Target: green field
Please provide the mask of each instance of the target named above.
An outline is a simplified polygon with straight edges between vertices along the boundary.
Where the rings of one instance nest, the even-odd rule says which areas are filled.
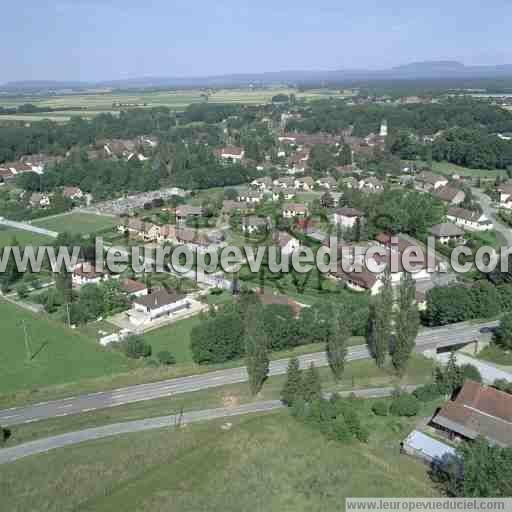
[[[2,336],[0,364],[0,394],[6,394],[22,390],[35,390],[40,387],[51,386],[127,371],[132,364],[121,354],[104,350],[94,341],[42,315],[37,316],[11,304],[0,302],[0,323],[2,327]],[[31,361],[25,344],[24,326],[26,327]]]
[[[446,162],[433,162],[432,167],[433,172],[435,172],[450,176],[454,174],[458,174],[462,176],[477,178],[476,177],[494,179],[498,176],[508,176],[505,170],[474,169],[463,167]]]
[[[75,234],[87,234],[100,232],[106,230],[110,230],[118,224],[118,220],[112,217],[85,213],[72,213],[53,217],[48,219],[37,220],[33,221],[33,225],[57,232],[69,232]]]
[[[52,245],[55,239],[27,231],[14,229],[3,226],[0,226],[0,247],[4,247],[11,244],[13,237],[15,237],[17,241],[21,246],[32,245],[36,246],[43,245]]]
[[[169,326],[155,330],[144,335],[144,340],[152,345],[153,355],[161,351],[169,351],[175,356],[177,363],[192,362],[192,354],[190,350],[190,333],[193,328],[200,323],[199,315],[191,318],[179,321]]]
[[[191,89],[189,90],[174,90],[151,92],[92,91],[88,93],[74,94],[46,97],[36,96],[32,97],[28,96],[5,98],[0,98],[0,106],[10,108],[29,103],[41,108],[58,108],[63,110],[45,113],[4,115],[0,116],[0,121],[24,120],[28,122],[36,121],[45,118],[60,122],[64,122],[73,116],[92,117],[97,114],[106,112],[113,113],[131,108],[147,108],[165,106],[175,110],[184,110],[189,104],[205,102],[204,90]],[[238,89],[221,89],[208,92],[208,103],[229,103],[262,104],[269,103],[274,95],[282,93],[287,94],[294,93],[298,99],[312,100],[333,97],[344,98],[343,93],[337,90],[321,89],[304,92],[286,88],[277,88],[257,89],[242,88]]]
[[[413,458],[400,454],[400,441],[407,436],[417,419],[387,418],[376,417],[369,410],[370,402],[364,402],[361,413],[371,433],[368,444],[332,442],[322,434],[298,422],[285,411],[263,415],[230,418],[231,428],[226,431],[220,428],[227,420],[187,426],[179,431],[173,426],[166,429],[105,439],[54,451],[3,466],[0,487],[3,508],[12,511],[64,511],[79,510],[99,512],[104,511],[226,511],[344,511],[344,498],[349,496],[420,497],[436,496],[436,492],[427,475],[427,467]]]

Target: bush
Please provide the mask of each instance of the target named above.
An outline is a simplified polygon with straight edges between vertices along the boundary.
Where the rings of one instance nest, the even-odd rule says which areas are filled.
[[[408,393],[403,392],[405,393],[401,393],[394,398],[391,404],[390,409],[391,414],[398,416],[404,416],[409,417],[417,415],[419,411],[420,407],[420,403],[418,399],[414,396]]]
[[[412,393],[419,401],[424,402],[428,402],[436,399],[442,396],[442,391],[438,385],[434,383],[428,384],[419,387]]]
[[[380,416],[387,416],[389,412],[389,407],[387,402],[381,400],[376,402],[372,405],[372,411],[375,415]]]
[[[29,294],[29,290],[28,286],[25,282],[21,282],[17,284],[16,289],[17,295],[19,299],[23,299],[27,298]]]
[[[168,351],[162,351],[157,354],[157,358],[161,365],[172,365],[176,364],[176,358]]]
[[[469,364],[464,364],[459,367],[460,373],[461,371],[462,384],[467,380],[472,380],[477,382],[482,383],[483,381],[482,377],[478,369],[474,365],[467,363]]]
[[[144,342],[142,338],[138,336],[131,336],[124,341],[122,345],[125,355],[128,357],[136,359],[150,357],[152,353],[152,348],[150,344]]]

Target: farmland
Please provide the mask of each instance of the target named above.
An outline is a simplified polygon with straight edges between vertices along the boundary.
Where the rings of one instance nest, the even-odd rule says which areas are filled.
[[[8,303],[0,302],[0,323],[2,327],[2,339],[0,363],[0,390],[4,394],[21,390],[34,390],[40,387],[52,386],[121,372],[129,369],[131,364],[123,355],[102,349],[95,341],[69,329],[61,324],[41,315],[37,316]],[[26,327],[28,348],[25,344],[24,330]]]
[[[322,434],[293,419],[287,411],[257,416],[230,418],[231,428],[226,431],[221,429],[222,422],[217,421],[199,425],[190,425],[177,432],[173,426],[163,430],[127,435],[88,443],[15,462],[2,468],[1,492],[4,506],[10,510],[51,510],[58,503],[59,510],[155,510],[295,510],[343,510],[345,496],[435,496],[436,492],[426,474],[427,468],[418,461],[400,454],[399,443],[407,435],[415,420],[375,417],[369,410],[370,403],[363,403],[365,422],[372,434],[367,444],[330,441]]]
[[[79,213],[75,212],[69,214],[61,215],[46,219],[33,221],[33,225],[57,232],[69,232],[73,234],[86,234],[95,233],[111,229],[117,225],[117,220],[112,217],[86,213]]]
[[[151,108],[165,106],[177,111],[181,111],[191,104],[205,102],[208,93],[208,103],[239,103],[255,105],[269,103],[274,95],[282,93],[287,94],[294,93],[298,99],[312,100],[330,97],[344,97],[339,91],[326,89],[309,91],[302,93],[295,90],[284,88],[276,88],[256,89],[244,88],[242,89],[220,89],[206,92],[200,89],[137,92],[105,91],[49,96],[25,96],[5,98],[0,98],[0,107],[10,108],[29,103],[41,108],[59,109],[58,113],[53,111],[27,114],[13,114],[0,116],[0,121],[19,120],[32,122],[43,119],[48,119],[58,122],[65,122],[73,116],[92,117],[101,113],[114,113],[131,108]]]

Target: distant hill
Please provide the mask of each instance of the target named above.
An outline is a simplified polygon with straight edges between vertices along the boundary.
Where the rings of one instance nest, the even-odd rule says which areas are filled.
[[[0,91],[8,92],[23,91],[54,91],[70,89],[75,90],[94,88],[134,89],[173,87],[211,87],[273,84],[280,83],[289,83],[338,82],[384,80],[439,79],[474,78],[497,78],[512,77],[512,65],[488,66],[466,66],[462,63],[455,61],[427,61],[407,64],[384,70],[354,70],[306,71],[302,70],[236,74],[198,77],[146,77],[118,80],[102,81],[94,83],[69,81],[26,81],[10,82],[0,87]]]

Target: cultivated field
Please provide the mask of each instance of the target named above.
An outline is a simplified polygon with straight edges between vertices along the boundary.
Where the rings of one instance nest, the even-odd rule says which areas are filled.
[[[58,232],[69,232],[75,234],[85,234],[101,232],[106,230],[110,230],[119,223],[116,218],[100,215],[85,213],[71,213],[53,217],[48,219],[36,220],[32,222],[35,226]]]
[[[104,350],[95,341],[69,329],[59,322],[53,321],[42,315],[35,315],[11,304],[0,302],[0,324],[2,328],[2,337],[0,363],[0,393],[5,394],[21,390],[35,390],[40,387],[50,386],[127,371],[133,364],[121,354]],[[26,329],[29,348],[25,344],[24,327]]]
[[[220,428],[227,420],[187,426],[179,431],[173,426],[162,430],[116,437],[58,450],[3,466],[0,490],[6,510],[113,511],[216,511],[233,512],[258,510],[301,511],[338,511],[344,509],[344,498],[348,496],[435,496],[436,492],[428,478],[426,466],[414,459],[400,454],[399,443],[407,435],[417,419],[375,417],[369,410],[370,402],[364,402],[361,413],[371,433],[368,444],[330,441],[322,434],[298,422],[285,411],[263,415],[229,418],[232,427],[227,431]]]
[[[39,96],[27,97],[0,98],[0,107],[15,107],[23,104],[30,103],[42,108],[54,108],[65,109],[58,112],[8,115],[0,116],[0,120],[23,120],[30,122],[45,119],[49,119],[59,122],[65,122],[73,116],[92,117],[98,114],[107,112],[114,113],[131,108],[147,108],[165,106],[178,111],[183,110],[189,105],[206,101],[205,91],[197,89],[189,90],[175,90],[152,92],[131,92],[107,91],[44,97]],[[224,89],[208,91],[208,103],[228,103],[261,104],[269,103],[274,95],[282,93],[287,94],[294,93],[298,99],[312,100],[330,97],[344,97],[341,91],[326,89],[313,90],[302,93],[292,89],[282,88],[254,89],[245,88],[241,89]]]

